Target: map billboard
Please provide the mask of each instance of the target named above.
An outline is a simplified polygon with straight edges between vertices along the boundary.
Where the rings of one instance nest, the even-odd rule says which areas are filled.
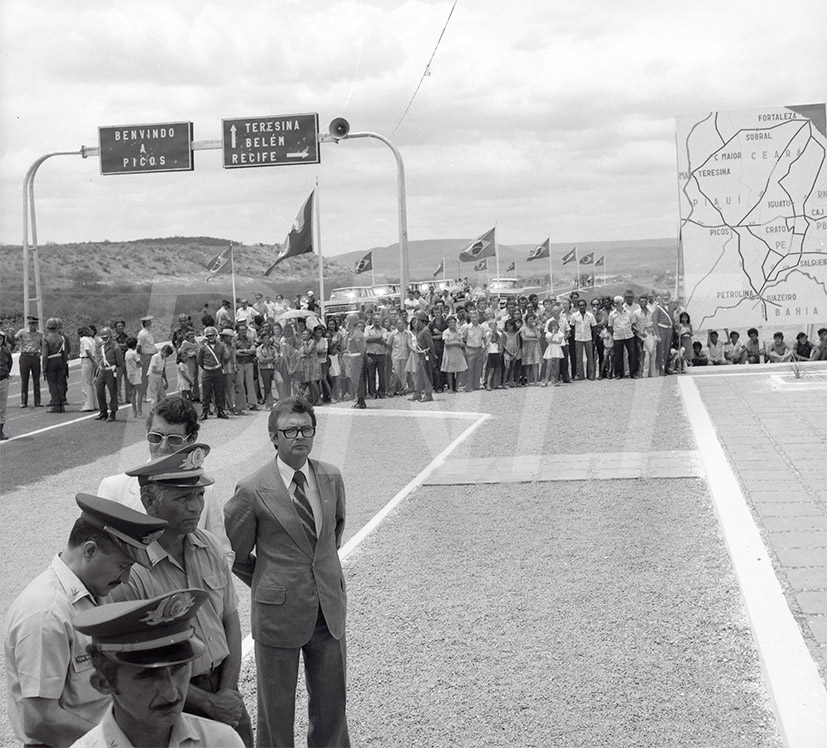
[[[678,166],[685,302],[695,330],[769,325],[802,325],[827,321],[827,113],[823,104],[731,112],[714,112],[677,118]]]

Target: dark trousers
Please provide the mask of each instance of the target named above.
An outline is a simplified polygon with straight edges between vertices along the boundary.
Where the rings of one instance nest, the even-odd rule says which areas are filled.
[[[49,405],[62,410],[65,405],[68,386],[68,368],[61,358],[47,360],[46,373],[46,377],[49,388],[51,399]]]
[[[424,353],[417,354],[419,360],[417,368],[414,374],[415,390],[416,394],[432,395],[433,391],[432,367],[429,354]]]
[[[613,341],[614,353],[615,378],[622,378],[624,373],[624,348],[628,355],[630,378],[637,378],[637,346],[635,338],[631,337],[624,340],[617,340]]]
[[[369,353],[366,356],[366,368],[367,376],[368,394],[373,395],[377,394],[384,397],[386,393],[386,358],[385,354]],[[378,389],[376,382],[378,372]]]
[[[320,607],[314,632],[310,640],[300,648],[284,648],[267,646],[255,641],[257,680],[258,710],[256,745],[260,748],[294,746],[294,723],[299,654],[303,655],[308,702],[308,729],[307,744],[311,747],[350,747],[350,742],[346,714],[346,638],[334,639],[330,633]]]
[[[571,381],[569,370],[569,363],[570,359],[568,345],[562,346],[563,357],[560,361],[560,376],[563,382],[568,383]]]
[[[21,379],[21,405],[28,405],[28,400],[29,378],[32,377],[32,386],[34,398],[34,405],[38,407],[41,403],[40,379],[41,373],[41,359],[39,354],[31,353],[21,353],[19,360],[19,367]]]
[[[576,349],[577,371],[577,378],[581,380],[587,377],[590,381],[595,379],[594,350],[592,342],[576,341],[575,345]],[[584,353],[586,358],[586,370],[584,373]]]
[[[117,382],[114,370],[105,370],[101,369],[97,374],[95,380],[95,385],[100,414],[104,416],[107,416],[106,399],[106,392],[108,389],[109,395],[109,410],[113,415],[118,411]]]
[[[224,373],[219,369],[215,370],[202,370],[201,384],[202,396],[202,415],[206,415],[213,398],[215,399],[216,407],[218,413],[223,413],[225,405],[224,390]]]
[[[193,677],[190,681],[191,685],[201,689],[210,693],[218,693],[221,679],[221,666],[211,673],[207,673]],[[251,748],[254,744],[253,734],[251,720],[245,706],[242,706],[242,714],[238,723],[234,728],[247,748]],[[184,707],[186,712],[192,714],[215,720],[217,716],[192,708]]]
[[[365,362],[366,356],[362,355],[355,355],[349,357],[351,372],[351,382],[355,399],[357,403],[364,403],[366,391],[365,386]]]
[[[571,326],[568,338],[568,354],[571,376],[572,379],[576,376],[577,368],[577,364],[576,343],[575,338],[574,325]]]
[[[188,373],[192,381],[191,389],[192,399],[196,400],[200,400],[199,373],[199,369],[197,361],[195,357],[187,358],[187,365]]]
[[[597,356],[597,369],[602,377],[604,357],[604,342],[599,334],[593,334],[593,343]]]

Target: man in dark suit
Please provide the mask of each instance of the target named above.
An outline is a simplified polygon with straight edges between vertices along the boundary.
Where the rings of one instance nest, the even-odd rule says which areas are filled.
[[[294,737],[294,713],[299,654],[303,653],[309,705],[308,746],[350,746],[346,715],[345,583],[338,554],[345,523],[345,490],[339,469],[309,458],[317,423],[313,407],[300,397],[287,397],[278,402],[271,411],[268,424],[270,438],[277,450],[276,458],[240,482],[225,508],[225,524],[236,558],[232,571],[251,588],[252,606],[251,615],[256,657],[258,703],[257,746],[293,746]]]

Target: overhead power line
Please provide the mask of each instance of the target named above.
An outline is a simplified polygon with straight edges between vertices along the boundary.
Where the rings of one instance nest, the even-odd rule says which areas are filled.
[[[425,78],[430,75],[430,66],[441,42],[448,25],[450,21],[458,0],[454,0],[453,4],[433,51],[413,94],[408,104],[399,121],[392,132],[391,136],[398,130],[410,109]]]

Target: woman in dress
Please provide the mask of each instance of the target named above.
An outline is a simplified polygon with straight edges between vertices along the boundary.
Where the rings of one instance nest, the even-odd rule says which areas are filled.
[[[519,330],[522,349],[522,376],[529,385],[534,386],[538,384],[540,361],[540,332],[536,326],[536,317],[534,312],[530,310],[525,315],[523,326]]]
[[[320,396],[320,386],[321,370],[316,352],[317,348],[317,343],[315,338],[309,330],[305,329],[302,333],[302,341],[299,347],[299,352],[301,363],[301,382],[305,391],[305,398],[313,405],[318,403]]]
[[[448,327],[442,334],[444,349],[441,366],[441,371],[447,375],[447,382],[451,392],[457,393],[457,375],[468,368],[464,353],[464,346],[461,333],[457,330],[457,318],[452,315],[447,318]]]

